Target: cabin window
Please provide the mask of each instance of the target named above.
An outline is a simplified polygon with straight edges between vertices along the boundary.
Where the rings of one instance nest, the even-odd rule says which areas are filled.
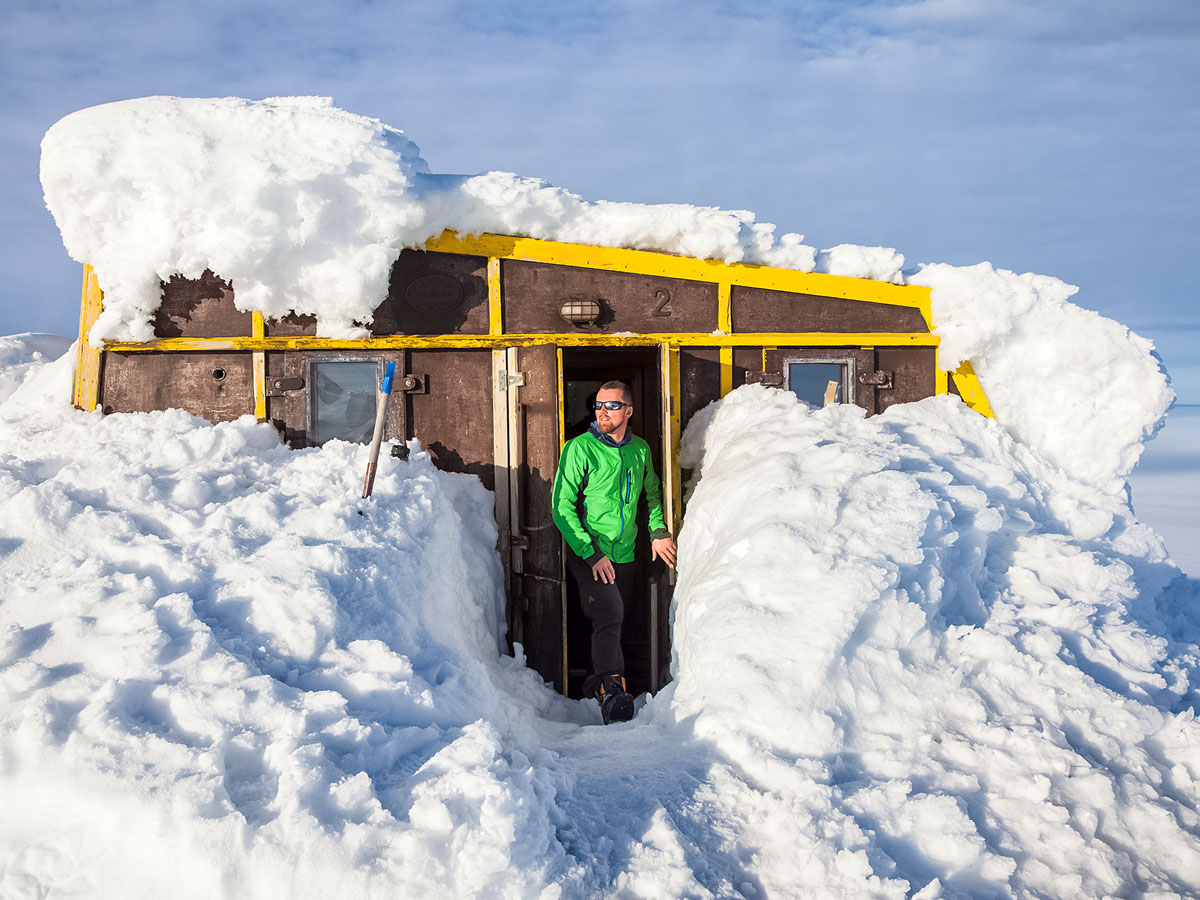
[[[854,402],[854,359],[849,357],[815,357],[799,359],[788,359],[784,361],[784,375],[788,388],[800,399],[816,409],[830,404]]]
[[[310,438],[316,445],[335,439],[363,443],[370,442],[373,433],[379,380],[380,362],[373,360],[334,361],[318,360],[313,362],[311,372],[311,423]]]

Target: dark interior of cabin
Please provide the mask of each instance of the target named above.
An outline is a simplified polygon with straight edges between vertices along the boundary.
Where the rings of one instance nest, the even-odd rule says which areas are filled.
[[[569,439],[585,432],[595,416],[590,404],[601,384],[612,379],[629,383],[634,393],[633,432],[649,442],[656,472],[662,477],[661,383],[658,351],[653,348],[610,349],[606,348],[563,348],[565,437]],[[636,694],[659,687],[665,680],[661,672],[657,681],[653,676],[654,667],[663,670],[670,653],[665,624],[665,566],[659,561],[651,563],[647,535],[647,509],[644,497],[638,511],[639,540],[636,558],[636,595],[627,600],[622,640],[628,687]],[[578,699],[588,669],[590,628],[580,606],[579,593],[573,579],[567,578],[566,634],[568,667],[567,695]]]

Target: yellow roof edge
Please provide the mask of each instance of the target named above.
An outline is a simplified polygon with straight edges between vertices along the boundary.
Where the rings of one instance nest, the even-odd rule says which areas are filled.
[[[930,289],[924,286],[906,285],[747,263],[733,263],[682,256],[660,251],[607,247],[487,233],[467,235],[447,230],[424,243],[425,250],[517,260],[694,280],[893,305],[920,309],[929,324]]]

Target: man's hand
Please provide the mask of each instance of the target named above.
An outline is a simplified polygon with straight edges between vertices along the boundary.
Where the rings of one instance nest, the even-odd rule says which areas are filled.
[[[592,565],[593,579],[607,584],[611,584],[615,583],[615,570],[613,564],[607,556],[602,556],[596,563]]]
[[[661,558],[674,568],[676,560],[677,546],[671,537],[657,539],[652,541],[652,561],[656,559]]]

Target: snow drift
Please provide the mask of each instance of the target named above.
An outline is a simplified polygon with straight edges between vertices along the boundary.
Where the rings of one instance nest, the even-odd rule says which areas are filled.
[[[896,407],[870,419],[848,404],[812,412],[786,392],[749,387],[735,392],[693,425],[685,444],[700,474],[681,534],[674,640],[676,682],[669,690],[671,713],[781,802],[760,839],[807,860],[799,873],[772,885],[783,895],[850,896],[995,897],[1187,896],[1200,880],[1200,727],[1193,718],[1197,699],[1194,605],[1200,593],[1170,565],[1158,536],[1135,520],[1125,500],[1070,478],[949,396]]]
[[[867,419],[853,406],[810,411],[787,393],[744,387],[696,417],[685,442],[697,472],[683,531],[674,623],[674,681],[625,726],[598,727],[596,704],[562,700],[500,650],[501,590],[490,497],[473,478],[437,472],[422,451],[381,468],[371,502],[356,499],[366,448],[337,442],[297,453],[281,448],[271,427],[244,420],[213,427],[178,411],[101,417],[64,406],[71,356],[49,367],[26,360],[22,383],[0,414],[0,774],[0,896],[248,898],[288,896],[677,897],[968,897],[1193,896],[1200,891],[1200,727],[1196,723],[1196,583],[1180,578],[1153,532],[1133,519],[1124,498],[1073,479],[952,398],[936,398]]]
[[[490,232],[761,264],[904,283],[904,256],[890,248],[841,245],[818,253],[793,232],[782,235],[747,211],[603,201],[592,202],[536,178],[495,171],[472,176],[433,174],[408,136],[384,123],[337,109],[326,98],[202,99],[151,97],[83,109],[54,124],[43,139],[41,175],[47,202],[72,258],[94,265],[106,306],[90,339],[151,339],[150,316],[161,301],[159,282],[177,274],[198,278],[206,268],[233,282],[238,306],[278,317],[290,311],[317,315],[319,335],[358,337],[386,293],[389,268],[404,247],[420,247],[447,228],[464,233]],[[907,282],[932,286],[935,332],[943,338],[939,363],[948,371],[969,358],[1004,425],[1074,476],[1116,492],[1136,463],[1145,439],[1154,433],[1173,397],[1150,345],[1120,325],[1067,302],[1076,289],[1054,278],[998,270],[985,263],[976,267],[922,266],[908,273]]]

